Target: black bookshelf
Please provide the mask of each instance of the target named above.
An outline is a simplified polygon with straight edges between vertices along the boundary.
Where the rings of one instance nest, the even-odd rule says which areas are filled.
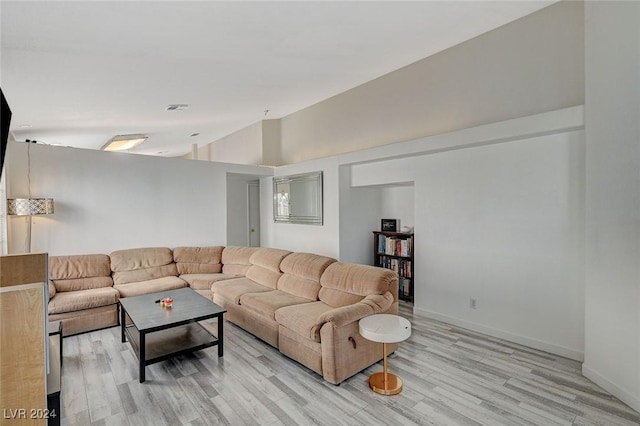
[[[379,231],[373,231],[374,236],[373,240],[374,260],[374,265],[396,271],[399,279],[399,299],[413,302],[414,298],[414,234],[410,233]]]

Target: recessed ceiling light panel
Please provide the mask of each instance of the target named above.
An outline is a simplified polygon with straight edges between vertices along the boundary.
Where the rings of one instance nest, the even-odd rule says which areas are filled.
[[[108,151],[122,151],[131,149],[137,146],[146,140],[148,136],[140,134],[132,134],[128,135],[119,135],[115,136],[109,140],[106,144],[101,147],[101,150]]]

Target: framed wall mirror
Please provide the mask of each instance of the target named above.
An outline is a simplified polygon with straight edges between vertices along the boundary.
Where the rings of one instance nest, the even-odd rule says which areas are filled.
[[[309,173],[273,178],[274,208],[274,222],[281,223],[291,223],[323,225],[323,176],[321,171]]]

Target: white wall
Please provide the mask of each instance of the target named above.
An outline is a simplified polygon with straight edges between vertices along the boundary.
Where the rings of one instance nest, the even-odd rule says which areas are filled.
[[[202,146],[199,146],[197,150],[198,154],[198,160],[211,161],[212,161],[210,157],[210,144],[206,144]]]
[[[263,246],[281,248],[293,251],[314,253],[336,258],[339,258],[339,197],[338,184],[339,180],[338,169],[339,164],[334,156],[300,164],[276,168],[275,176],[283,176],[315,171],[323,171],[323,225],[290,224],[273,222],[273,183],[271,178],[261,179],[261,241]]]
[[[571,108],[403,143],[277,168],[277,174],[291,174],[323,170],[325,178],[325,210],[330,212],[324,226],[272,224],[267,244],[296,250],[320,252],[347,261],[370,262],[372,248],[371,231],[378,228],[383,199],[381,185],[414,182],[415,252],[416,284],[414,313],[440,319],[576,359],[582,359],[584,340],[584,149],[582,108]],[[469,310],[469,300],[472,296],[478,300],[478,310]]]
[[[213,143],[209,144],[209,157],[211,161],[225,162],[230,163],[256,165],[263,164],[262,135],[262,122],[257,122],[249,126],[225,137]]]
[[[417,273],[432,277],[425,292],[421,292],[422,306],[434,312],[484,325],[513,335],[512,340],[518,341],[519,336],[540,341],[537,347],[556,346],[553,351],[581,360],[583,348],[583,312],[584,308],[583,271],[584,148],[582,131],[505,145],[477,148],[464,153],[456,152],[434,159],[426,176],[427,192],[422,192],[417,219],[421,229],[427,224],[428,230],[416,250],[425,250],[425,255],[437,265],[434,271],[420,265]],[[478,312],[468,312],[468,296],[478,299]],[[470,167],[454,172],[446,166],[460,166],[461,161]],[[464,291],[456,297],[451,297],[451,285]],[[453,270],[461,265],[460,272]]]
[[[339,232],[338,237],[339,245],[338,252],[341,261],[373,265],[373,236],[372,231],[380,230],[380,220],[383,216],[382,211],[383,202],[381,189],[377,187],[352,187],[351,182],[351,165],[340,165],[339,170]]]
[[[55,215],[34,217],[32,251],[45,251],[52,255],[95,253],[108,253],[117,249],[146,246],[225,245],[227,230],[226,173],[230,172],[261,175],[271,175],[272,169],[197,161],[95,151],[35,144],[31,144],[31,178],[33,195],[52,197],[55,201]],[[27,143],[11,143],[7,149],[8,196],[19,197],[26,195],[26,173]],[[25,218],[9,217],[10,253],[23,252],[24,247]]]
[[[262,227],[261,240],[263,246],[282,248],[293,251],[310,252],[332,257],[341,261],[368,264],[372,264],[372,231],[379,230],[382,204],[380,188],[355,188],[351,186],[350,171],[349,158],[342,156],[335,156],[277,168],[276,177],[318,171],[323,171],[323,225],[273,223],[273,186],[271,178],[261,179],[261,209]]]
[[[373,258],[372,252],[373,242],[372,231],[379,230],[382,207],[381,188],[360,188],[351,186],[351,168],[350,163],[358,154],[351,156],[335,156],[276,168],[276,176],[281,176],[318,171],[323,171],[323,225],[273,223],[273,187],[271,178],[266,178],[261,181],[262,246],[285,248],[289,250],[315,253],[335,258],[341,261],[368,264],[372,264]]]
[[[399,232],[403,226],[408,226],[413,227],[415,223],[415,217],[414,213],[415,205],[415,192],[413,183],[408,185],[386,186],[381,188],[381,217],[400,220]],[[380,225],[377,226],[379,230]]]
[[[281,126],[281,165],[423,137],[576,105],[584,103],[584,71],[583,2],[563,1],[482,35],[283,118]]]
[[[191,160],[195,159],[205,161],[215,161],[210,158],[210,148],[211,148],[210,144],[206,144],[201,146],[198,146],[196,151],[197,153],[197,158],[194,158],[193,146],[191,151],[186,154],[182,156],[176,157],[171,158],[178,158]]]
[[[379,170],[384,168],[388,177],[412,173],[415,183],[415,312],[578,359],[582,359],[584,300],[583,277],[584,144],[582,131],[575,131],[547,136],[357,166],[352,169],[354,180],[379,182]],[[469,308],[469,298],[477,299],[477,311]]]
[[[206,157],[198,157],[201,159],[239,164],[262,165],[269,165],[273,166],[278,165],[281,157],[281,146],[280,142],[281,134],[281,121],[278,119],[270,119],[257,122],[224,137],[207,145]]]
[[[277,119],[262,120],[262,161],[261,165],[270,165],[274,166],[278,165],[281,157],[281,147],[280,143],[281,135],[281,120]]]
[[[586,241],[587,250],[586,285],[586,336],[584,374],[640,412],[640,126],[640,2],[586,2],[586,144],[587,148]]]

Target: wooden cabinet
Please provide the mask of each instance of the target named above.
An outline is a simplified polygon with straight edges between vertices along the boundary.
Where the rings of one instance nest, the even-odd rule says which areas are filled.
[[[61,321],[57,321],[48,323],[49,341],[49,371],[47,375],[47,411],[48,421],[47,426],[60,426],[60,402],[61,380],[61,375],[63,343],[62,338],[63,334]]]
[[[396,271],[399,278],[399,299],[413,302],[414,296],[414,234],[395,232],[373,231],[373,235],[374,265]]]
[[[46,377],[47,351],[46,332],[48,289],[47,291],[47,254],[26,254],[0,257],[0,424],[45,425],[47,421]]]

